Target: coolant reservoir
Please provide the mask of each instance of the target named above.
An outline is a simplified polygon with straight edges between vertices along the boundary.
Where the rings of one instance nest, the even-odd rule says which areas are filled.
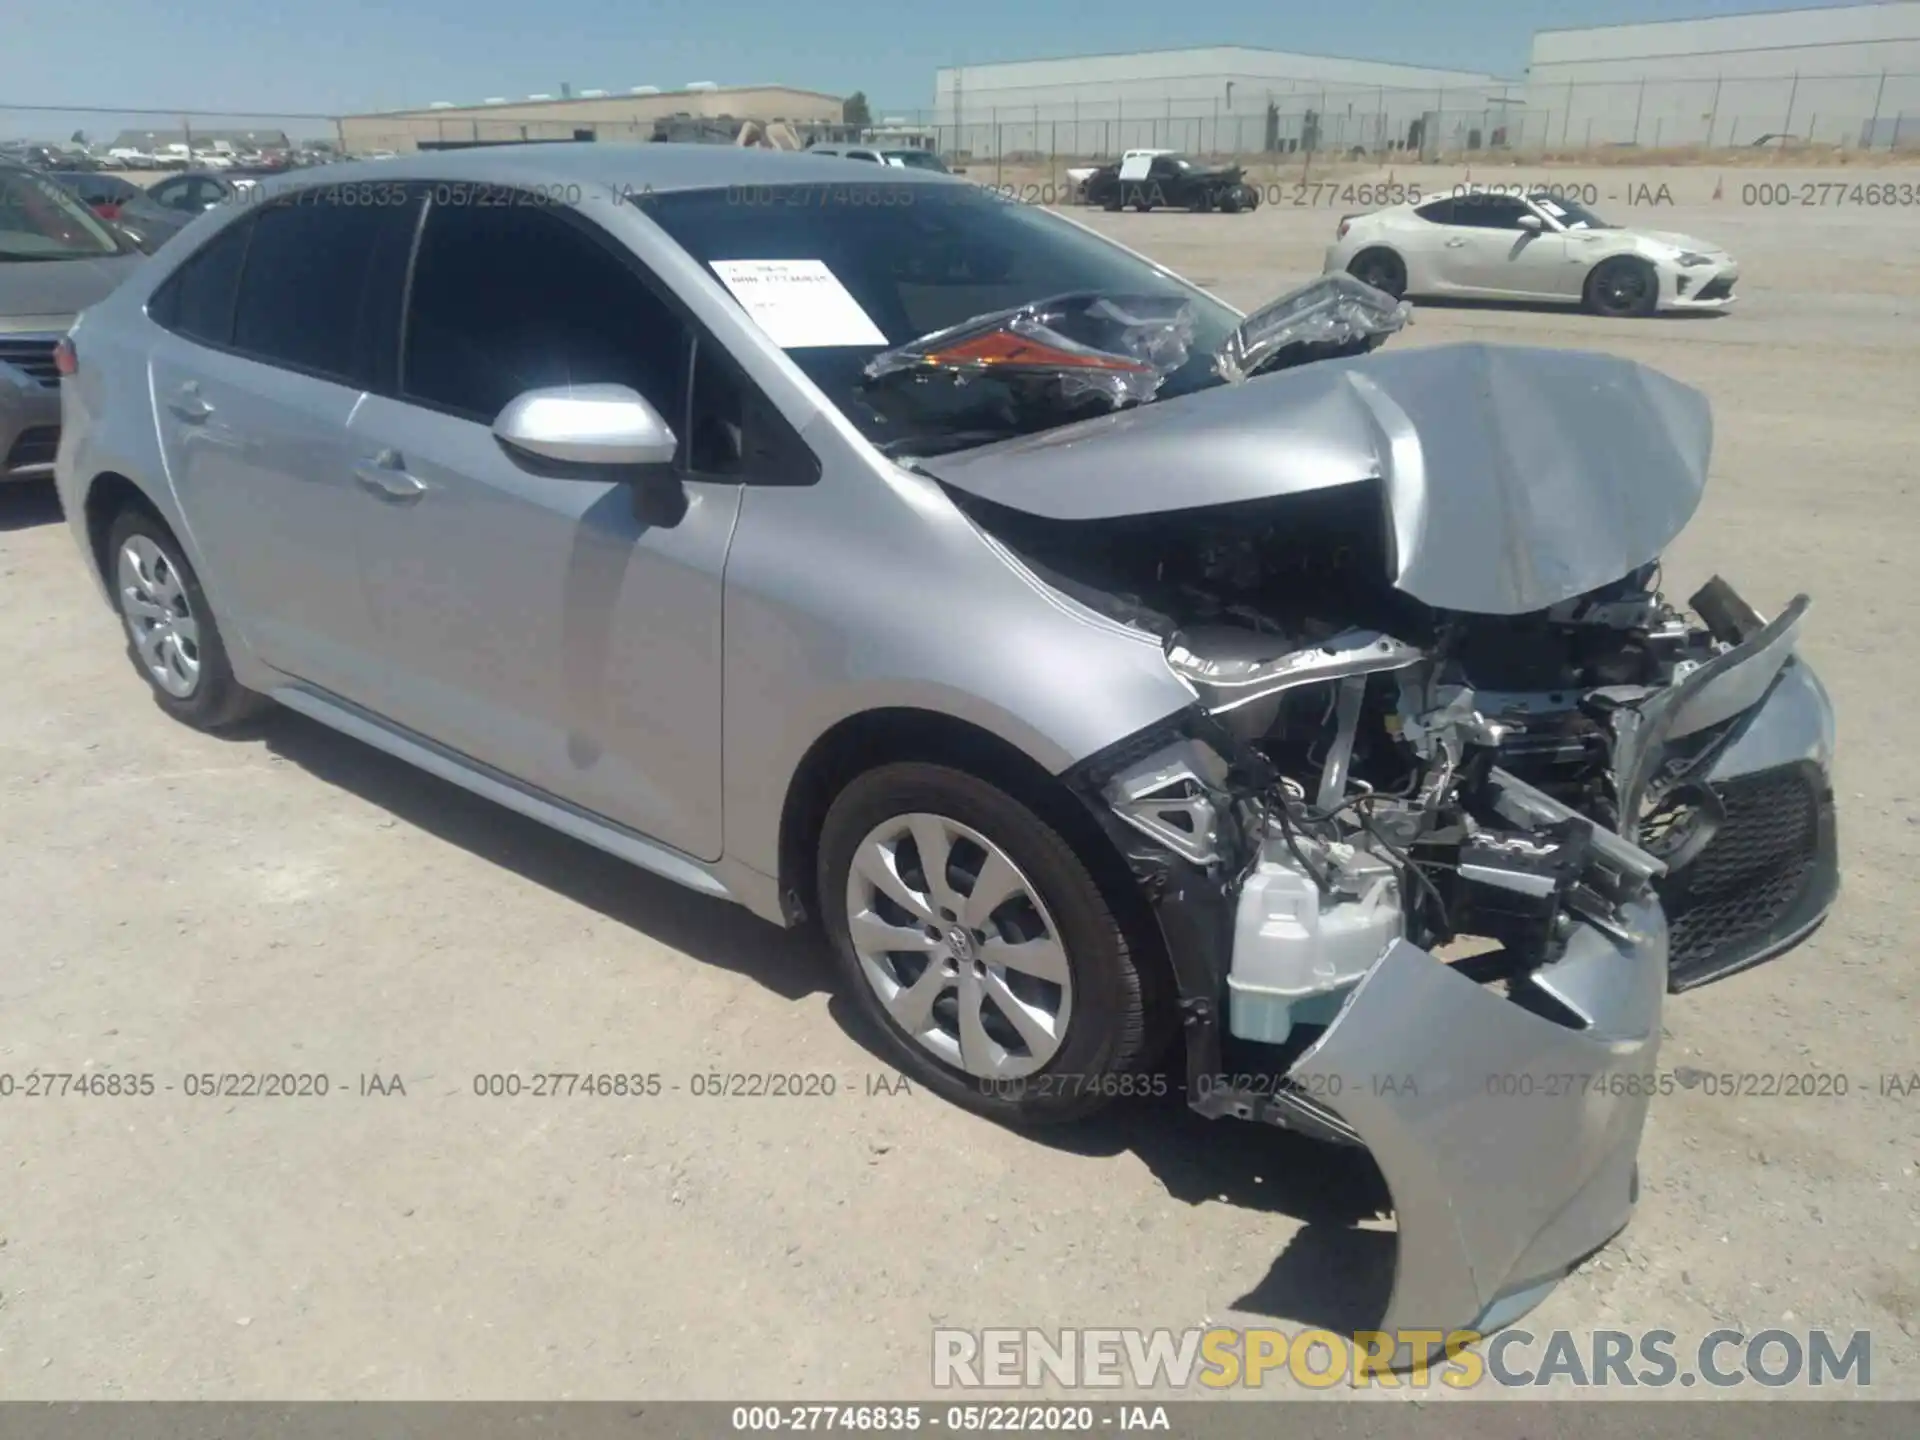
[[[1324,896],[1279,840],[1269,840],[1260,863],[1244,884],[1238,902],[1229,984],[1229,1028],[1234,1035],[1259,1042],[1282,1043],[1296,1023],[1325,1023],[1338,1008],[1339,994],[1358,981],[1404,931],[1397,876],[1390,867],[1363,854],[1342,866],[1324,861],[1337,877],[1336,893]]]

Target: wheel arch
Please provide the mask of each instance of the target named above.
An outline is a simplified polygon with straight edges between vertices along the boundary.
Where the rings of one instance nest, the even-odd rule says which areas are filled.
[[[172,530],[159,505],[134,481],[120,472],[109,470],[96,474],[88,484],[83,504],[87,551],[100,583],[103,596],[111,606],[113,579],[112,557],[106,554],[109,534],[116,518],[129,508],[144,510]]]
[[[819,909],[815,886],[816,846],[828,809],[847,784],[864,773],[890,763],[913,761],[951,766],[993,784],[1033,811],[1072,845],[1128,933],[1135,950],[1171,978],[1161,930],[1126,861],[1093,816],[1059,777],[1014,743],[971,721],[905,705],[862,710],[838,721],[814,741],[793,773],[782,809],[779,832],[779,878],[782,908],[791,924],[817,918]]]
[[[1372,254],[1379,253],[1391,259],[1399,268],[1403,291],[1411,287],[1413,279],[1413,271],[1406,254],[1396,245],[1386,238],[1371,238],[1361,242],[1349,257],[1344,268],[1347,274],[1354,275],[1362,260]]]

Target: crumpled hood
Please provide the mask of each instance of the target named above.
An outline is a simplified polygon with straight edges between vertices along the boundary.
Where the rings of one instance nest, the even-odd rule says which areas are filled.
[[[1385,498],[1394,586],[1437,608],[1488,614],[1525,614],[1586,593],[1653,561],[1692,518],[1704,487],[1712,436],[1709,405],[1701,393],[1633,361],[1591,352],[1465,344],[1390,351],[1314,364],[919,463],[918,467],[957,489],[1003,506],[1056,520],[1093,520],[1223,505],[1378,480]]]
[[[0,261],[0,332],[27,329],[55,329],[64,331],[79,311],[103,299],[145,258],[135,254],[62,260],[17,262]]]

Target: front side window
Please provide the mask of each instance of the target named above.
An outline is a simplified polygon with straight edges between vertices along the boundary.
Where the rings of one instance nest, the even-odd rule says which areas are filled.
[[[513,398],[530,389],[597,383],[623,384],[643,396],[678,431],[683,429],[690,336],[683,321],[613,248],[572,221],[536,205],[432,205],[416,255],[400,382],[404,396],[488,425]]]
[[[28,171],[0,167],[0,261],[56,261],[105,257],[125,253],[125,248],[79,199],[53,182]]]
[[[190,210],[196,208],[190,198],[190,181],[179,178],[175,178],[159,183],[148,192],[156,202],[169,208],[180,210]]]
[[[1534,214],[1529,205],[1518,197],[1476,193],[1463,194],[1454,199],[1453,224],[1475,228],[1517,230],[1522,216]]]
[[[1534,206],[1565,229],[1571,231],[1613,229],[1617,227],[1599,217],[1576,200],[1563,196],[1541,193],[1530,196]]]
[[[369,312],[370,307],[380,308],[384,297],[374,294],[376,273],[393,274],[393,266],[376,263],[403,254],[412,236],[418,205],[398,187],[350,187],[359,203],[340,203],[341,192],[302,192],[316,203],[278,203],[267,205],[252,220],[254,232],[240,281],[232,347],[254,358],[345,382],[370,380],[361,346],[365,334],[376,350],[390,334],[397,344],[398,327]],[[390,305],[397,311],[397,288]]]

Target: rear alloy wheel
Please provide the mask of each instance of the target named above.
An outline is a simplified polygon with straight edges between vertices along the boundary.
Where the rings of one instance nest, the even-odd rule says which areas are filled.
[[[161,521],[141,508],[122,511],[110,529],[108,545],[115,599],[129,641],[129,654],[162,708],[179,720],[203,729],[216,729],[248,717],[265,704],[264,699],[240,686],[233,675],[219,630],[199,583],[173,535]]]
[[[1653,314],[1659,299],[1659,278],[1650,263],[1636,257],[1624,256],[1605,261],[1592,272],[1586,286],[1586,304],[1595,314],[1615,318],[1639,318]]]
[[[1073,1118],[1126,1091],[1121,1073],[1135,1067],[1156,1027],[1146,1025],[1148,999],[1126,938],[1085,866],[1060,834],[1012,796],[965,772],[928,764],[893,764],[856,778],[832,805],[821,835],[818,886],[827,928],[853,996],[881,1032],[888,1056],[909,1075],[957,1102],[1000,1119],[1031,1123]]]
[[[1364,250],[1349,263],[1348,272],[1351,276],[1397,300],[1404,297],[1407,281],[1405,263],[1393,251],[1381,248]]]

